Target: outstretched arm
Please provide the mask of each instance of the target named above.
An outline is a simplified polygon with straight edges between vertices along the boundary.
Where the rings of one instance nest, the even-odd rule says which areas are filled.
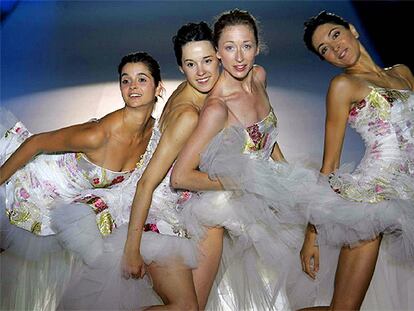
[[[223,190],[219,181],[214,181],[209,178],[207,173],[201,172],[198,169],[201,154],[208,144],[224,127],[227,120],[227,110],[223,103],[217,99],[212,98],[207,100],[199,119],[198,125],[178,157],[177,161],[172,174],[172,185],[174,188],[185,189],[193,191],[218,190]]]
[[[151,205],[153,193],[156,188],[162,181],[169,171],[183,146],[196,126],[198,119],[198,113],[194,108],[188,107],[179,112],[177,118],[168,124],[163,133],[160,141],[154,154],[137,185],[136,193],[133,200],[128,230],[128,234],[124,250],[123,267],[123,274],[125,278],[134,277],[142,277],[145,273],[143,260],[140,254],[140,249],[143,227],[147,218],[149,209]]]
[[[87,152],[99,148],[105,140],[105,132],[95,123],[89,122],[91,123],[80,124],[45,133],[36,134],[30,137],[23,143],[20,146],[0,168],[0,185],[10,178],[17,170],[26,164],[35,156],[41,153],[66,152],[70,151],[74,152],[78,151]]]

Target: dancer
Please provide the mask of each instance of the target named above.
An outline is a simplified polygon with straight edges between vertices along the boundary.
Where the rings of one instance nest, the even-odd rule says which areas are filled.
[[[219,295],[236,310],[246,310],[262,308],[267,310],[288,308],[287,304],[276,305],[275,300],[284,281],[284,276],[295,255],[290,248],[300,244],[302,230],[286,229],[285,225],[305,223],[303,218],[295,215],[294,205],[290,191],[300,188],[299,181],[297,186],[292,185],[303,176],[301,171],[288,166],[277,143],[277,120],[269,101],[266,89],[266,71],[255,63],[255,58],[259,51],[258,31],[255,19],[250,13],[237,9],[221,14],[214,26],[214,37],[217,56],[221,61],[223,70],[215,87],[208,96],[201,113],[198,125],[179,156],[172,175],[172,185],[177,188],[201,191],[182,206],[187,228],[195,239],[203,240],[207,228],[223,227],[228,230],[231,240],[226,239],[223,256],[223,273],[220,277]],[[207,308],[218,299],[213,291]],[[271,157],[274,161],[268,161]]]
[[[337,15],[323,11],[305,23],[304,41],[308,49],[330,64],[343,69],[343,73],[332,79],[327,94],[324,156],[321,170],[322,174],[329,176],[329,183],[333,190],[322,195],[311,211],[311,217],[301,253],[301,258],[304,271],[314,278],[319,271],[319,249],[316,242],[321,246],[330,245],[341,247],[335,278],[333,297],[329,307],[312,308],[312,310],[355,310],[360,309],[375,269],[381,242],[383,240],[381,252],[388,253],[400,260],[404,259],[412,263],[414,256],[414,172],[413,168],[414,152],[414,78],[408,67],[403,65],[396,65],[389,68],[382,68],[378,66],[358,39],[359,35],[355,27]],[[365,155],[356,169],[350,173],[339,167],[340,159],[347,122],[363,137],[366,150]],[[377,294],[377,300],[392,292],[391,298],[382,305],[374,308],[410,309],[409,299],[400,288],[407,288],[407,283],[401,280],[398,285],[398,290],[389,283]],[[381,268],[380,272],[388,271],[393,265],[403,270],[403,261],[400,266],[390,259]],[[412,264],[403,278],[413,276]]]
[[[0,141],[1,157],[0,179],[1,191],[2,225],[1,232],[2,236],[1,247],[5,249],[1,254],[1,309],[55,310],[74,270],[82,270],[82,261],[71,253],[64,250],[61,245],[65,232],[58,239],[55,234],[60,229],[56,227],[53,212],[61,206],[68,207],[63,211],[62,222],[71,222],[77,216],[81,217],[86,216],[85,221],[99,233],[107,236],[124,221],[122,215],[125,211],[120,210],[122,206],[128,206],[128,202],[119,195],[121,185],[139,177],[147,163],[156,144],[154,125],[155,121],[151,115],[157,96],[161,95],[162,87],[158,63],[147,53],[135,53],[123,57],[118,68],[121,93],[126,106],[109,114],[101,119],[49,132],[32,135],[20,121],[3,135]],[[90,240],[83,244],[79,243],[77,248],[97,250],[98,246],[94,240]],[[81,206],[86,213],[72,213],[76,206]],[[98,255],[91,252],[92,256],[83,258],[92,263]],[[110,195],[113,190],[117,195]],[[7,212],[7,218],[3,216]],[[82,229],[78,227],[74,231]]]
[[[126,275],[132,274],[133,277],[142,277],[147,270],[153,282],[155,291],[159,294],[166,306],[154,306],[149,310],[196,310],[198,306],[197,299],[203,297],[200,302],[200,310],[204,303],[203,286],[194,287],[191,266],[183,264],[183,255],[174,257],[170,249],[176,249],[172,236],[176,239],[188,238],[186,231],[177,229],[178,216],[176,209],[176,205],[185,201],[191,193],[187,192],[175,192],[170,185],[170,177],[173,165],[182,147],[196,126],[199,112],[209,91],[214,87],[219,75],[219,63],[216,57],[212,39],[212,32],[205,22],[187,24],[181,27],[173,38],[175,55],[180,71],[186,76],[186,81],[181,84],[170,97],[160,118],[161,139],[153,158],[139,182],[132,207],[127,238],[125,245],[123,270]],[[145,238],[149,233],[157,237],[153,242],[163,253],[151,260],[145,259]],[[198,284],[198,274],[194,275],[194,283]],[[149,228],[150,232],[143,232],[142,227]]]
[[[179,202],[185,200],[190,193],[174,191],[170,186],[170,170],[180,149],[197,122],[198,114],[206,95],[215,84],[219,75],[219,66],[212,42],[212,33],[206,22],[196,23],[190,23],[180,28],[173,40],[177,61],[187,80],[179,85],[168,101],[159,120],[156,124],[154,130],[157,134],[159,143],[150,162],[136,186],[130,184],[123,188],[123,195],[133,199],[129,225],[120,226],[113,234],[105,239],[105,253],[83,270],[83,276],[73,282],[63,298],[63,307],[71,309],[128,309],[145,307],[151,310],[198,310],[197,298],[192,276],[192,269],[196,266],[198,252],[196,242],[191,239],[181,222],[179,212],[176,207]],[[162,298],[149,304],[145,296],[149,286]],[[123,276],[128,280],[121,279],[121,267]]]

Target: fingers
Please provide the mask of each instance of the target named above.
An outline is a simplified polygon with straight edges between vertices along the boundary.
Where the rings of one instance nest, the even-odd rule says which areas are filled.
[[[141,265],[136,268],[134,267],[124,266],[122,269],[122,277],[126,279],[130,279],[131,278],[136,279],[143,278],[143,277],[145,274],[146,273],[144,265]]]
[[[319,253],[317,252],[311,255],[305,254],[307,255],[301,254],[301,261],[302,269],[307,275],[313,279],[317,278],[316,277],[316,272],[320,271],[319,270]],[[317,260],[316,258],[317,255]]]
[[[123,266],[122,271],[122,276],[123,278],[128,280],[130,278],[130,274],[128,270],[126,270]]]

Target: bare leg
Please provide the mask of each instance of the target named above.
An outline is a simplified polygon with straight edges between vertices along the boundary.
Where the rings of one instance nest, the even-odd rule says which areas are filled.
[[[197,269],[193,270],[193,277],[199,308],[199,310],[205,310],[209,294],[217,273],[221,259],[223,243],[223,238],[224,228],[210,228],[207,232],[206,237],[200,245],[201,252],[202,256]]]
[[[173,262],[167,266],[163,266],[153,263],[147,266],[147,270],[151,277],[153,282],[153,288],[161,298],[165,305],[161,306],[152,306],[144,310],[159,310],[194,311],[198,310],[196,294],[193,282],[192,273],[191,269],[178,262]]]
[[[360,246],[354,248],[344,247],[341,249],[335,279],[334,292],[331,307],[317,307],[301,309],[301,311],[332,310],[359,310],[361,306],[368,288],[374,272],[379,250],[381,239],[379,236],[378,238],[372,241],[366,242]]]
[[[377,239],[367,242],[360,246],[355,248],[342,248],[339,259],[338,266],[336,273],[335,280],[334,296],[331,304],[333,310],[359,310],[361,306],[373,275],[380,247],[381,237],[378,237]]]

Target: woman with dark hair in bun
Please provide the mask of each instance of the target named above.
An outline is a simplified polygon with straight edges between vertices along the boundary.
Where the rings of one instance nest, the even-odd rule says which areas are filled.
[[[197,273],[192,274],[198,252],[194,249],[183,250],[175,241],[180,240],[191,240],[191,236],[187,232],[180,221],[176,206],[188,199],[192,195],[188,192],[177,192],[170,187],[170,175],[177,156],[198,122],[198,115],[204,104],[204,100],[215,84],[219,76],[219,63],[215,53],[212,37],[212,32],[205,22],[187,24],[181,27],[173,39],[175,55],[180,71],[186,76],[186,81],[180,84],[170,97],[162,113],[158,125],[161,137],[157,149],[137,185],[135,197],[132,206],[128,230],[128,236],[124,248],[123,271],[124,277],[142,278],[145,273],[149,274],[153,284],[153,288],[162,299],[164,306],[159,305],[148,308],[150,310],[196,310],[200,307],[197,299],[201,300],[200,304],[204,305],[207,298],[203,293],[204,285],[197,286],[198,282]],[[221,236],[221,230],[211,230],[211,234]],[[216,260],[220,260],[220,255],[212,255]],[[157,252],[149,258],[146,252],[152,253]],[[207,271],[203,274],[215,275],[215,270],[212,274]]]

